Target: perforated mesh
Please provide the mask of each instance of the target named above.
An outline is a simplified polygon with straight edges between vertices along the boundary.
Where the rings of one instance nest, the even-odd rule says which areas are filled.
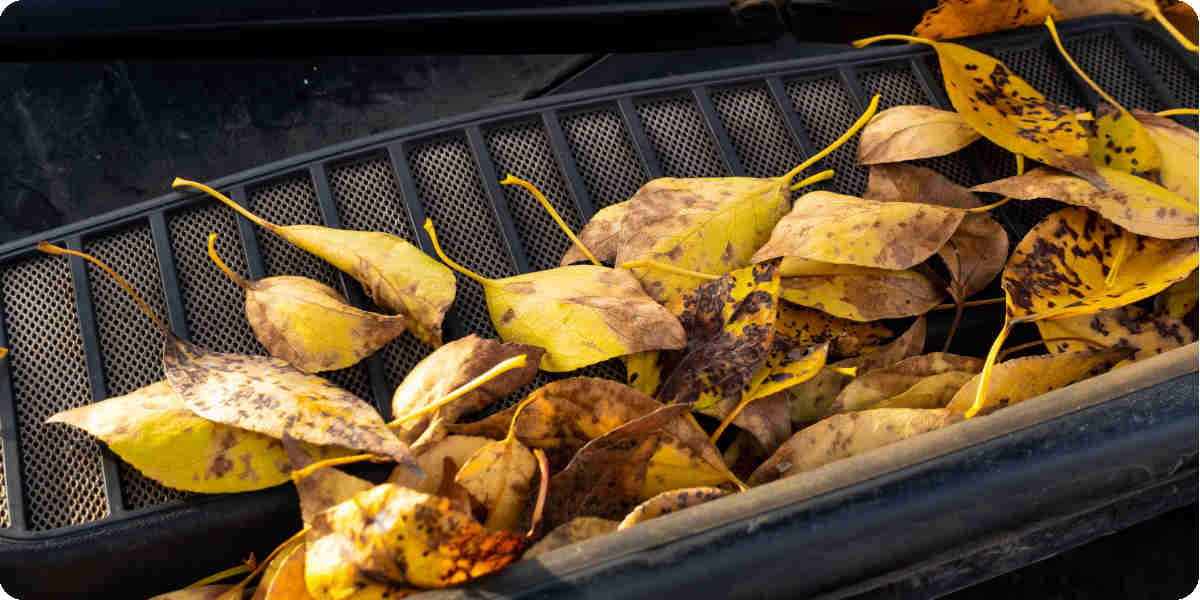
[[[1091,78],[1105,91],[1128,109],[1139,108],[1152,111],[1162,110],[1168,108],[1133,66],[1114,34],[1105,32],[1063,41],[1067,51],[1083,70]]]
[[[40,531],[89,522],[106,516],[109,512],[104,486],[101,450],[98,442],[81,430],[61,424],[44,424],[45,419],[58,412],[86,404],[91,401],[81,336],[68,263],[63,257],[38,256],[7,265],[0,280],[5,308],[6,327],[11,351],[7,359],[12,373],[14,400],[22,461],[21,476],[25,485],[27,518],[29,529]]]
[[[282,225],[304,224],[322,225],[315,190],[307,173],[293,176],[249,189],[247,196],[248,208],[266,220]],[[320,259],[294,246],[277,236],[260,228],[255,229],[267,276],[289,275],[307,277],[325,284],[341,292],[336,269]],[[360,363],[345,369],[321,373],[321,376],[328,378],[363,399],[373,401],[369,380],[364,365]]]
[[[604,107],[575,113],[561,119],[561,124],[574,158],[596,210],[629,199],[648,179],[634,150],[622,120],[616,111]]]
[[[787,172],[805,159],[804,155],[793,139],[784,121],[764,85],[715,90],[712,95],[713,104],[748,175],[754,177],[777,177]]]
[[[402,199],[387,158],[383,156],[374,157],[336,166],[329,170],[330,186],[343,226],[349,229],[391,233],[414,243],[407,217],[402,208]],[[390,390],[394,389],[414,366],[429,353],[430,349],[406,332],[380,350]]]
[[[795,80],[786,84],[786,89],[807,131],[816,151],[827,146],[843,134],[859,116],[853,106],[847,93],[833,76],[816,79]],[[827,188],[839,193],[859,196],[865,189],[867,178],[867,168],[857,165],[856,155],[857,145],[851,142],[843,145],[822,160],[809,171],[814,172],[830,168],[836,171],[832,185]]]
[[[106,386],[106,398],[123,395],[162,379],[162,336],[155,325],[115,281],[90,261],[87,265],[90,290],[95,311]],[[84,251],[107,264],[129,281],[154,312],[162,318],[167,316],[159,270],[149,226],[143,222],[136,225],[85,240]],[[127,463],[117,459],[125,506],[132,509],[159,504],[188,497],[186,492],[171,489],[145,477]]]
[[[686,96],[668,96],[636,101],[636,108],[646,133],[655,151],[665,176],[681,178],[724,176],[728,173],[717,151],[697,106],[691,98]]]
[[[542,192],[573,232],[578,232],[583,223],[574,206],[568,189],[540,122],[526,122],[505,125],[489,131],[484,135],[498,176],[502,178],[508,173],[531,182]],[[504,194],[531,268],[537,270],[556,267],[571,242],[540,204],[529,192],[517,186],[503,186]]]
[[[1172,52],[1160,40],[1145,32],[1139,31],[1134,34],[1134,40],[1136,46],[1161,80],[1179,103],[1181,107],[1195,107],[1200,105],[1200,91],[1194,71],[1179,67],[1178,60]]]

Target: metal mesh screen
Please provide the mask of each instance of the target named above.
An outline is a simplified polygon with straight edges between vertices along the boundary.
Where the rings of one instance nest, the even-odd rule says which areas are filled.
[[[860,115],[853,105],[848,94],[834,76],[815,79],[807,79],[788,82],[785,87],[808,132],[816,152],[827,146],[841,136]],[[857,165],[856,156],[857,146],[853,144],[844,144],[809,170],[815,172],[829,168],[836,169],[831,190],[845,194],[860,196],[865,189],[867,179],[867,169]]]
[[[1098,85],[1128,109],[1139,108],[1151,111],[1157,111],[1169,108],[1157,96],[1150,85],[1133,66],[1115,35],[1108,32],[1104,32],[1064,41],[1064,47],[1085,73],[1095,81]]]
[[[28,527],[36,532],[93,521],[110,513],[104,487],[101,447],[95,439],[81,430],[62,424],[44,424],[45,419],[57,412],[90,403],[90,396],[81,335],[68,263],[63,257],[38,256],[7,265],[0,280],[11,354],[7,358],[13,378],[13,392],[22,462],[21,475],[25,485]]]
[[[333,166],[329,172],[330,186],[343,226],[350,229],[391,233],[415,243],[407,217],[401,207],[402,198],[387,158],[383,156],[374,156],[369,158]],[[405,333],[380,350],[390,390],[395,389],[404,377],[430,350],[410,334]]]
[[[526,121],[521,123],[507,124],[486,132],[485,139],[498,176],[502,178],[508,173],[531,182],[541,191],[573,232],[578,232],[584,224],[574,207],[570,193],[554,157],[546,135],[538,121]],[[571,242],[540,204],[529,192],[517,186],[503,186],[503,192],[528,259],[531,269],[540,270],[556,267]]]
[[[303,224],[322,225],[315,191],[307,173],[268,183],[248,190],[247,197],[248,208],[267,220],[282,225]],[[255,229],[267,276],[289,275],[306,277],[328,285],[341,293],[336,269],[318,258],[292,245],[281,238],[260,228]],[[325,377],[333,381],[368,402],[373,400],[365,365],[360,363],[345,369],[321,373]]]
[[[578,168],[590,195],[595,210],[629,199],[648,179],[630,141],[622,119],[616,111],[604,107],[571,114],[563,118],[561,124]]]
[[[87,266],[90,290],[96,314],[100,348],[108,397],[123,395],[162,379],[162,336],[155,325],[117,283],[97,266],[89,262]],[[143,222],[130,227],[84,240],[84,251],[106,263],[130,282],[153,311],[162,318],[167,314],[160,276],[149,225]],[[159,504],[188,497],[186,492],[171,489],[145,477],[126,462],[117,460],[125,506],[132,509]]]
[[[1154,71],[1179,103],[1179,107],[1195,107],[1200,104],[1200,90],[1194,70],[1178,69],[1178,60],[1171,49],[1167,48],[1164,43],[1145,32],[1136,31],[1133,38],[1135,45]]]
[[[787,172],[804,160],[805,156],[796,144],[765,86],[754,86],[718,89],[712,93],[713,104],[748,175],[754,177],[777,177]]]
[[[647,136],[653,146],[665,175],[683,178],[724,176],[728,173],[696,105],[692,98],[684,96],[670,96],[642,100],[635,104]]]

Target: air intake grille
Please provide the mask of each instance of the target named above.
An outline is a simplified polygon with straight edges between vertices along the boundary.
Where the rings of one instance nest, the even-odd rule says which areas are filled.
[[[618,113],[614,110],[602,108],[573,113],[562,120],[562,127],[596,210],[629,199],[648,179],[629,139],[628,133]]]
[[[712,94],[713,104],[748,175],[752,177],[778,177],[789,171],[805,159],[804,154],[796,144],[765,87],[753,86],[721,89]]]
[[[1196,84],[1194,65],[1191,71],[1178,68],[1179,64],[1178,57],[1167,48],[1162,41],[1146,33],[1138,31],[1133,34],[1136,46],[1161,81],[1165,84],[1178,106],[1171,107],[1196,107],[1200,102],[1200,90]]]
[[[647,135],[653,146],[665,175],[669,177],[711,177],[728,175],[695,103],[689,96],[669,96],[651,99],[637,103],[637,110]]]
[[[1161,99],[1157,98],[1152,89],[1139,74],[1121,48],[1115,35],[1111,33],[1098,33],[1067,42],[1063,45],[1085,73],[1095,81],[1109,94],[1128,109],[1139,108],[1154,112],[1168,108]]]
[[[828,146],[856,121],[862,112],[854,107],[849,96],[835,77],[790,81],[786,87],[796,110],[808,132],[816,151]],[[835,176],[828,188],[844,194],[859,195],[865,190],[867,179],[867,169],[856,164],[856,144],[844,144],[821,161],[814,169],[835,169]]]

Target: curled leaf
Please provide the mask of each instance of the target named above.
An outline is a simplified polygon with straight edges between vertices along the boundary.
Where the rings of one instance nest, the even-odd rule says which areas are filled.
[[[1117,364],[1133,355],[1136,349],[1128,347],[1116,347],[1102,350],[1091,349],[1073,352],[1017,358],[998,363],[993,367],[986,391],[986,396],[980,404],[976,400],[981,376],[974,377],[957,393],[947,407],[951,412],[962,413],[972,410],[985,414],[999,408],[1015,404],[1107,371]]]
[[[425,493],[434,494],[443,487],[443,473],[442,466],[447,458],[457,465],[463,465],[469,457],[493,440],[483,437],[459,435],[449,435],[437,441],[421,447],[415,459],[423,474],[417,476],[409,468],[398,466],[389,477],[388,481],[397,485]]]
[[[796,200],[794,207],[775,227],[768,242],[756,251],[751,260],[757,262],[785,256],[802,258],[828,263],[849,264],[886,269],[907,269],[923,261],[943,246],[957,228],[965,215],[965,211],[946,207],[908,202],[882,202],[822,191],[808,193]]]
[[[937,109],[931,106],[915,105],[890,107],[876,115],[864,128],[859,141],[857,159],[859,164],[891,163],[946,155],[963,148],[981,137],[957,112]]]
[[[519,518],[531,493],[533,480],[538,468],[537,460],[529,449],[515,437],[515,425],[510,425],[509,432],[503,440],[488,443],[477,450],[462,465],[454,479],[456,483],[464,487],[489,512],[484,526],[491,530],[517,531]],[[522,402],[515,411],[514,420],[519,417],[522,408],[537,397],[531,397]]]
[[[595,517],[577,517],[557,527],[551,531],[541,540],[528,549],[523,555],[523,559],[530,559],[560,548],[595,537],[616,531],[619,523],[614,520]]]
[[[712,487],[691,488],[674,490],[661,493],[643,502],[634,508],[618,525],[617,530],[626,529],[641,522],[706,502],[723,496],[729,493],[724,490]]]
[[[612,263],[618,255],[621,229],[621,225],[630,207],[629,200],[605,207],[595,213],[579,234],[579,239],[593,254],[599,261]],[[589,260],[583,251],[573,244],[566,252],[560,262],[560,267]]]
[[[786,256],[781,263],[781,297],[789,302],[812,308],[836,317],[862,322],[922,315],[938,305],[945,296],[939,286],[921,273],[913,269],[896,270],[828,263]]]
[[[353,496],[372,487],[371,483],[331,467],[317,468],[304,478],[297,477],[295,483],[300,501],[302,520],[306,525],[311,525],[316,515]],[[297,441],[285,434],[282,441],[287,453],[293,471],[298,471],[318,462],[306,453]]]
[[[868,371],[852,380],[841,392],[834,402],[833,411],[842,412],[878,408],[880,402],[889,402],[887,408],[943,408],[963,384],[982,369],[984,360],[946,353],[932,353],[907,358],[888,366]],[[946,386],[954,382],[959,382],[946,394]]]
[[[938,5],[926,11],[921,21],[913,30],[913,35],[936,40],[964,37],[1041,24],[1047,16],[1061,17],[1051,0],[939,0]]]
[[[1197,236],[1198,217],[1196,205],[1165,188],[1139,177],[1105,167],[1097,167],[1112,187],[1107,191],[1098,189],[1082,179],[1053,169],[1040,167],[1023,174],[976,186],[972,190],[997,193],[1024,200],[1048,198],[1094,210],[1118,225],[1134,233],[1159,239],[1176,239]]]
[[[1151,314],[1137,306],[1130,305],[1094,314],[1064,319],[1038,321],[1037,325],[1043,339],[1070,337],[1092,340],[1104,346],[1130,347],[1135,350],[1131,360],[1137,361],[1195,341],[1195,335],[1180,319],[1166,314]],[[1047,349],[1053,353],[1076,352],[1090,348],[1085,343],[1069,341],[1046,343]]]
[[[798,432],[755,471],[748,483],[754,486],[806,472],[836,461],[872,450],[961,421],[961,417],[945,409],[923,409],[885,408],[833,415]]]
[[[303,544],[297,544],[274,560],[279,564],[273,573],[264,573],[253,600],[258,600],[258,594],[262,594],[262,600],[313,600],[307,589],[305,581],[305,548]]]
[[[1194,205],[1200,202],[1200,179],[1197,174],[1200,161],[1200,154],[1197,131],[1183,126],[1171,119],[1133,108],[1131,114],[1143,125],[1158,149],[1161,160],[1160,178],[1162,186]]]

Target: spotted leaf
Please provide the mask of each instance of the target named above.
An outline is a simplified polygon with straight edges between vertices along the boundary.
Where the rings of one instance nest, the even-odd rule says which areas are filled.
[[[1051,0],[940,0],[937,6],[926,11],[921,21],[913,30],[913,35],[937,40],[958,38],[1041,24],[1047,16],[1061,17]]]
[[[1132,356],[1136,349],[1129,347],[1115,347],[1107,349],[1091,349],[1066,353],[1024,357],[1012,359],[995,364],[990,376],[985,398],[977,405],[977,394],[982,374],[973,378],[958,391],[947,407],[952,412],[961,414],[973,409],[983,414],[1030,399],[1107,371],[1120,362]]]
[[[1065,319],[1037,321],[1037,325],[1043,339],[1071,337],[1091,340],[1103,346],[1131,347],[1136,351],[1131,360],[1140,360],[1194,342],[1196,337],[1181,319],[1165,314],[1152,314],[1137,306],[1131,305],[1094,314]],[[1054,353],[1075,352],[1087,349],[1093,346],[1082,342],[1064,340],[1046,343],[1047,349]]]

